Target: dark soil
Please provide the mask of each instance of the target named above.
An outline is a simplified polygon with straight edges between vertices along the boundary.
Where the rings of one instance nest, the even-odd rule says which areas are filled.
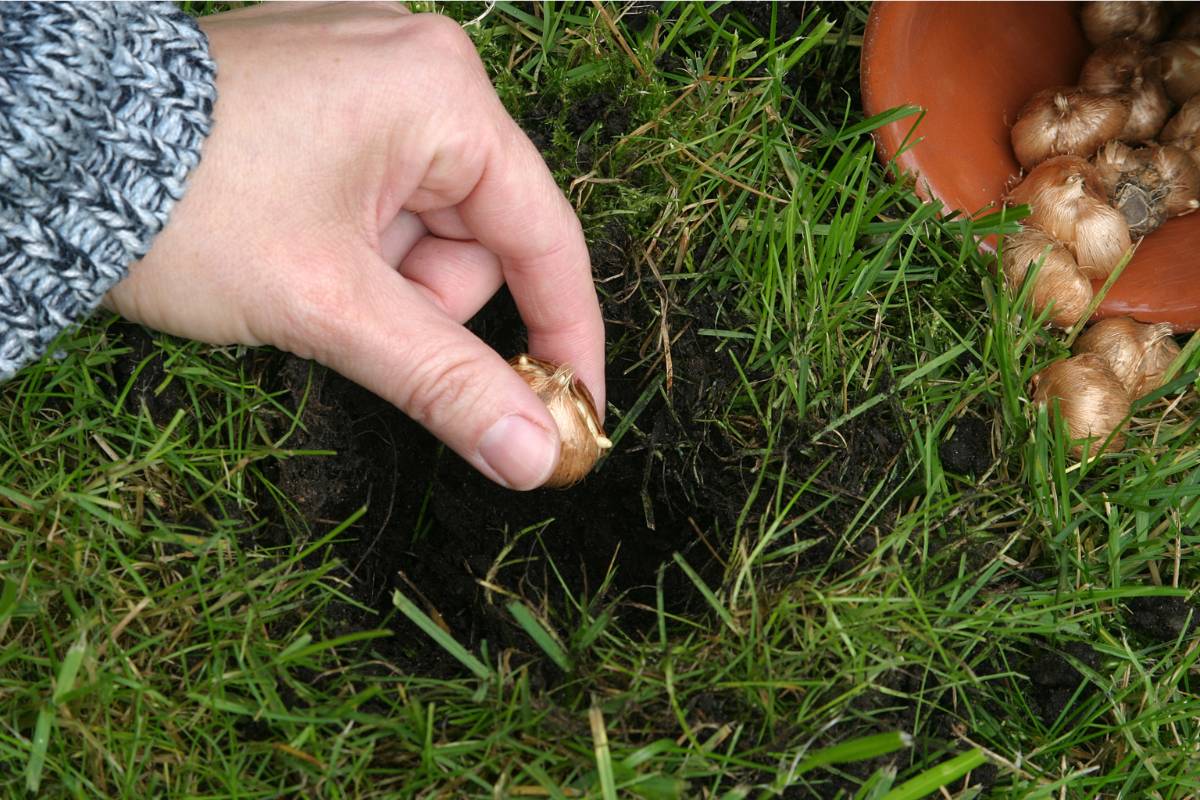
[[[359,618],[347,608],[344,625],[373,628],[385,620],[398,634],[384,652],[415,672],[445,673],[460,669],[435,644],[393,612],[392,593],[399,588],[467,645],[527,650],[525,637],[504,608],[506,597],[483,586],[485,582],[565,614],[567,597],[596,604],[623,600],[616,623],[641,627],[652,620],[656,581],[664,564],[663,587],[669,611],[686,612],[695,598],[693,586],[671,560],[678,551],[707,579],[719,585],[722,571],[698,536],[721,537],[730,530],[753,474],[742,474],[737,450],[696,421],[716,415],[741,381],[726,354],[716,355],[695,333],[698,327],[681,308],[671,324],[679,335],[672,345],[674,376],[669,403],[647,378],[661,371],[654,358],[644,360],[632,345],[617,350],[607,372],[610,404],[624,414],[649,394],[635,425],[596,472],[574,489],[515,493],[493,485],[392,406],[330,371],[281,355],[272,368],[278,384],[298,405],[311,377],[313,384],[303,418],[304,428],[287,443],[292,449],[337,451],[335,457],[296,457],[280,462],[273,479],[315,531],[326,530],[366,505],[366,512],[334,548],[346,569],[353,596],[378,614]],[[510,297],[503,291],[472,323],[472,329],[505,356],[524,350],[523,330]],[[597,274],[634,287],[639,279],[626,252],[631,239],[618,225],[605,231],[591,253]],[[605,302],[610,343],[647,329],[649,308],[637,294]]]
[[[612,89],[587,91],[580,89],[565,103],[556,95],[547,95],[537,99],[519,120],[519,124],[532,143],[539,149],[551,170],[557,172],[564,169],[574,172],[587,172],[593,168],[598,153],[627,133],[633,125],[633,108]],[[565,153],[554,145],[553,131],[559,126],[574,142],[573,152]]]
[[[848,23],[850,15],[857,13],[850,3],[816,3],[805,0],[786,0],[782,2],[733,2],[714,10],[712,15],[715,20],[722,20],[735,15],[743,18],[750,28],[765,37],[770,37],[774,23],[774,41],[781,42],[803,33],[806,28],[804,21],[815,12],[819,12],[813,20],[831,19],[838,38],[831,45],[833,58],[807,61],[804,67],[791,69],[784,81],[808,107],[819,107],[835,100],[838,107],[844,106],[848,100],[854,108],[861,108],[857,64],[849,72],[846,67],[846,60],[840,57],[841,50],[852,46],[847,35],[855,26]],[[835,99],[831,93],[831,87],[836,87],[838,95]]]
[[[1081,642],[1069,642],[1058,648],[1046,647],[1033,655],[1023,670],[1030,680],[1030,690],[1027,695],[1035,712],[1046,726],[1050,726],[1060,719],[1069,725],[1077,716],[1087,700],[1097,689],[1072,662],[1080,663],[1093,671],[1098,671],[1101,665],[1100,656],[1091,646]]]
[[[604,135],[605,143],[628,133],[631,116],[630,108],[611,91],[603,91],[579,98],[566,113],[565,129],[575,137],[581,136],[594,125],[598,123]]]
[[[896,397],[890,396],[887,401],[879,403],[862,414],[842,424],[837,430],[838,454],[828,464],[829,449],[814,445],[813,437],[820,431],[820,424],[803,424],[789,437],[788,462],[795,475],[809,475],[816,491],[794,510],[798,516],[810,511],[815,498],[823,496],[833,499],[809,524],[796,530],[792,537],[807,546],[799,552],[793,567],[796,573],[821,573],[832,577],[851,573],[873,552],[895,516],[895,508],[881,508],[871,526],[860,526],[857,538],[847,541],[843,533],[858,516],[879,483],[884,482],[877,496],[886,496],[898,486],[899,474],[895,467],[902,457],[907,443],[900,416],[902,412]],[[885,384],[875,390],[887,396],[891,387]],[[851,398],[849,405],[856,405],[867,397]],[[785,575],[781,577],[785,583],[793,577]],[[810,475],[820,468],[818,476]]]
[[[619,18],[626,27],[634,31],[641,32],[654,19],[660,4],[643,0],[635,0],[625,4],[621,11]]]
[[[750,26],[764,35],[770,35],[774,19],[776,39],[780,41],[788,39],[800,32],[805,16],[813,8],[811,3],[786,0],[782,2],[742,2],[725,4],[713,11],[712,16],[714,20],[721,21],[734,14],[740,14]]]
[[[982,420],[971,417],[964,417],[955,422],[953,432],[939,448],[939,456],[944,468],[950,471],[964,475],[977,476],[985,472],[992,462],[989,428]]]
[[[1151,640],[1159,642],[1172,642],[1192,636],[1200,625],[1200,610],[1183,598],[1175,596],[1162,597],[1148,596],[1133,598],[1124,602],[1128,609],[1127,619],[1131,628],[1139,634]]]
[[[118,321],[110,329],[110,334],[118,338],[128,348],[128,352],[114,362],[113,370],[116,387],[121,388],[132,383],[131,388],[125,398],[125,407],[131,413],[138,413],[140,408],[145,407],[156,424],[164,425],[170,422],[177,410],[187,406],[186,392],[178,381],[165,381],[167,377],[162,351],[156,348],[151,334],[140,326]]]

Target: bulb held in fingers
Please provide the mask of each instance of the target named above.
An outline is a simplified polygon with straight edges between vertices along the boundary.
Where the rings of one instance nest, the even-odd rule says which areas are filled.
[[[1104,358],[1093,353],[1085,353],[1050,365],[1032,378],[1034,401],[1058,413],[1065,422],[1072,440],[1089,440],[1088,449],[1092,456],[1098,455],[1102,448],[1117,452],[1123,448],[1125,438],[1118,430],[1130,413],[1130,399],[1125,387]],[[1084,449],[1081,445],[1071,449],[1073,457],[1082,458]]]
[[[568,487],[582,480],[591,470],[603,453],[613,446],[600,424],[592,396],[584,384],[576,378],[572,369],[566,365],[557,365],[525,354],[510,359],[509,364],[530,386],[547,407],[559,431],[561,442],[560,457],[554,472],[544,485],[556,488]]]
[[[1169,366],[1180,353],[1180,348],[1171,336],[1172,329],[1168,323],[1144,324],[1126,317],[1115,317],[1097,322],[1077,339],[1072,349],[1075,354],[1093,353],[1104,358],[1125,387],[1132,399],[1138,399],[1158,389]]]
[[[1007,285],[1014,294],[1020,289],[1030,268],[1046,255],[1031,291],[1031,302],[1034,313],[1040,315],[1050,306],[1049,325],[1066,330],[1079,322],[1093,298],[1091,284],[1079,269],[1073,257],[1064,245],[1042,231],[1032,227],[1027,227],[1018,233],[1006,236],[1003,243],[1002,263]]]

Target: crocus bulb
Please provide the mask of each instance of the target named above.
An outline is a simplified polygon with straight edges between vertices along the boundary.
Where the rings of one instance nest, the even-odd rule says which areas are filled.
[[[1200,166],[1200,131],[1173,139],[1170,144],[1179,148],[1186,152],[1192,160],[1195,165]]]
[[[1181,351],[1172,336],[1172,326],[1168,323],[1143,324],[1127,317],[1114,317],[1095,323],[1076,340],[1072,349],[1075,354],[1091,353],[1103,357],[1121,382],[1132,399],[1138,399],[1156,390],[1162,385],[1165,372]]]
[[[547,407],[559,431],[561,443],[558,463],[545,486],[557,488],[568,487],[582,480],[591,470],[601,455],[613,446],[600,424],[593,398],[584,384],[576,378],[572,369],[566,365],[557,365],[523,354],[510,359],[509,364],[530,386]]]
[[[1107,93],[1119,91],[1129,88],[1150,53],[1148,45],[1142,41],[1129,37],[1123,37],[1105,42],[1096,48],[1086,60],[1080,72],[1079,84],[1083,87]]]
[[[1170,217],[1194,212],[1200,205],[1200,170],[1186,151],[1176,146],[1165,145],[1147,148],[1149,168],[1159,178],[1161,188],[1167,191],[1163,201],[1165,213]]]
[[[1188,99],[1180,108],[1166,123],[1160,132],[1158,139],[1163,143],[1173,143],[1177,140],[1188,137],[1200,131],[1200,93]]]
[[[1144,176],[1144,160],[1138,157],[1138,151],[1114,139],[1099,150],[1093,161],[1110,204],[1120,212],[1128,225],[1131,237],[1141,237],[1160,226],[1166,219],[1163,203],[1166,191],[1157,188],[1157,180],[1154,187],[1143,185],[1139,178]]]
[[[1123,175],[1138,169],[1138,161],[1134,155],[1134,148],[1118,140],[1112,140],[1107,143],[1097,152],[1092,161],[1098,178],[1107,196],[1112,197]]]
[[[1163,34],[1167,21],[1159,3],[1122,0],[1102,0],[1098,2],[1085,2],[1081,10],[1081,23],[1087,40],[1095,46],[1119,37],[1132,37],[1145,42],[1153,42]]]
[[[1012,129],[1012,142],[1015,154],[1022,167],[1029,169],[1049,158],[1060,155],[1090,156],[1106,141],[1120,136],[1130,115],[1130,101],[1125,95],[1107,95],[1078,87],[1057,87],[1040,91],[1028,100],[1019,113]]]
[[[1035,375],[1032,380],[1034,401],[1054,412],[1057,404],[1057,412],[1065,422],[1072,439],[1090,441],[1089,450],[1093,456],[1098,455],[1107,440],[1107,450],[1120,451],[1124,444],[1124,437],[1118,430],[1129,415],[1131,402],[1125,387],[1104,358],[1093,353],[1087,353],[1053,363]],[[1075,458],[1083,458],[1083,446],[1074,446],[1071,451]]]
[[[1105,191],[1096,168],[1083,158],[1072,156],[1059,156],[1036,166],[1008,196],[1009,205],[1029,204],[1032,212],[1026,222],[1039,228],[1066,245],[1085,276],[1091,278],[1105,278],[1113,271],[1131,245],[1128,225],[1120,212],[1108,205]]]
[[[1177,104],[1182,104],[1200,91],[1200,39],[1178,39],[1160,43],[1155,49],[1162,63],[1162,80],[1168,96]]]
[[[1151,54],[1147,45],[1136,39],[1126,37],[1105,42],[1086,61],[1080,75],[1080,86],[1104,94],[1125,94],[1130,100],[1130,114],[1118,138],[1127,141],[1141,141],[1153,139],[1159,132],[1166,120],[1170,110],[1170,102],[1161,81],[1159,59]]]
[[[1046,255],[1031,291],[1031,303],[1034,312],[1039,315],[1052,305],[1048,321],[1050,325],[1064,330],[1078,323],[1094,296],[1091,284],[1079,269],[1072,255],[1063,244],[1037,228],[1026,226],[1021,232],[1004,237],[1002,249],[1002,265],[1007,285],[1014,294],[1021,288],[1031,267]]]
[[[1134,149],[1114,140],[1106,144],[1096,155],[1094,164],[1111,204],[1123,214],[1132,236],[1143,236],[1156,228],[1168,217],[1190,213],[1200,207],[1200,170],[1186,151],[1174,146],[1156,146]]]

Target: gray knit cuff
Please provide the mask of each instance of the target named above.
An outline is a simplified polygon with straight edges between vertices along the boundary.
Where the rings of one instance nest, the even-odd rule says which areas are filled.
[[[56,333],[95,310],[104,295],[148,249],[185,187],[186,176],[199,162],[201,145],[210,130],[215,91],[215,66],[209,56],[207,39],[194,22],[170,3],[21,3],[0,3],[0,380],[10,377],[20,366],[43,354]]]

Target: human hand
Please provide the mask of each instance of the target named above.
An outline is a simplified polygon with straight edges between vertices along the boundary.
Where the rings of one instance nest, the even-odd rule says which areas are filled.
[[[491,479],[524,490],[543,484],[558,458],[558,432],[544,405],[502,358],[462,327],[506,281],[529,331],[530,353],[574,366],[604,412],[604,330],[580,224],[534,147],[504,110],[468,37],[448,17],[408,14],[400,5],[261,5],[202,20],[218,70],[214,126],[188,188],[145,258],[107,295],[106,304],[127,318],[167,332],[213,343],[269,344],[328,365],[403,409]]]

